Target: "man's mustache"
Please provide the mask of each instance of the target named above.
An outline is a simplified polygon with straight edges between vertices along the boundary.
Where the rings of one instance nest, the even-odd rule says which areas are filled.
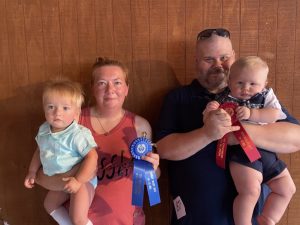
[[[224,73],[226,73],[224,69],[219,67],[214,67],[216,68],[213,68],[209,70],[209,74]]]

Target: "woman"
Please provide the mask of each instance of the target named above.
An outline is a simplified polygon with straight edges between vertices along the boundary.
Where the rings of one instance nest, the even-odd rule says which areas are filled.
[[[106,224],[117,225],[122,224],[126,225],[139,224],[144,224],[144,215],[142,210],[131,205],[132,177],[132,161],[129,149],[131,142],[137,137],[142,136],[143,131],[147,133],[147,137],[151,139],[151,128],[147,120],[128,111],[123,108],[123,104],[128,93],[129,88],[128,81],[128,71],[125,66],[116,60],[104,58],[98,58],[97,62],[94,64],[92,74],[92,90],[96,105],[83,109],[79,123],[90,129],[98,146],[97,150],[99,155],[97,176],[99,183],[95,191],[95,196],[89,212],[89,217],[93,224]],[[63,188],[64,184],[59,179],[51,180],[40,173],[37,182],[42,186],[56,190]],[[157,170],[159,162],[159,154],[149,153],[143,159],[153,164],[154,169]],[[70,174],[64,175],[69,176]]]

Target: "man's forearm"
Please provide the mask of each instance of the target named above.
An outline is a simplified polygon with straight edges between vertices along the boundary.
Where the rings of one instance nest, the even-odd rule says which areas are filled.
[[[222,109],[214,110],[209,112],[204,122],[204,126],[189,132],[183,133],[174,133],[167,136],[157,142],[157,148],[161,158],[171,160],[182,160],[188,158],[196,153],[212,142],[221,138],[226,134],[239,129],[239,126],[232,126],[231,118],[227,112]]]
[[[278,122],[265,125],[258,125],[243,123],[245,129],[257,147],[264,149],[269,150],[276,153],[292,153],[300,150],[300,126],[298,125],[286,122]]]
[[[200,128],[190,132],[186,133],[177,133],[171,134],[165,137],[156,143],[157,145],[157,149],[159,154],[162,159],[174,160],[174,161],[178,160],[182,160],[188,158],[196,153],[207,145],[212,141],[203,133],[203,129]]]

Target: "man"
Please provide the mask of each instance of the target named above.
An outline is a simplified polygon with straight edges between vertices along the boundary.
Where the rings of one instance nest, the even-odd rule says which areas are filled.
[[[226,134],[239,129],[239,127],[231,125],[231,118],[224,110],[220,109],[210,112],[204,122],[202,113],[209,101],[217,99],[220,94],[227,89],[227,78],[230,67],[235,59],[235,55],[230,38],[230,33],[225,29],[208,29],[198,33],[196,47],[196,57],[197,79],[193,80],[191,84],[174,90],[168,94],[163,105],[158,127],[157,138],[157,147],[161,158],[168,160],[171,193],[173,197],[175,209],[172,218],[172,224],[207,225],[233,225],[232,210],[233,202],[236,192],[228,170],[223,170],[216,165],[216,141]],[[278,152],[293,152],[300,149],[300,143],[297,137],[300,133],[300,126],[283,122],[263,126],[253,125],[244,125],[245,128],[258,147]],[[236,140],[231,137],[230,144],[237,144]],[[259,213],[256,211],[254,217]],[[279,140],[284,140],[282,144]],[[284,132],[288,130],[293,132]]]

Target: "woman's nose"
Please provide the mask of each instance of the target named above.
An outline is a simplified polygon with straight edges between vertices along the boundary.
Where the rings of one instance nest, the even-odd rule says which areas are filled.
[[[113,91],[114,90],[114,86],[113,83],[109,82],[108,83],[106,89],[106,91],[110,92],[108,91]]]

